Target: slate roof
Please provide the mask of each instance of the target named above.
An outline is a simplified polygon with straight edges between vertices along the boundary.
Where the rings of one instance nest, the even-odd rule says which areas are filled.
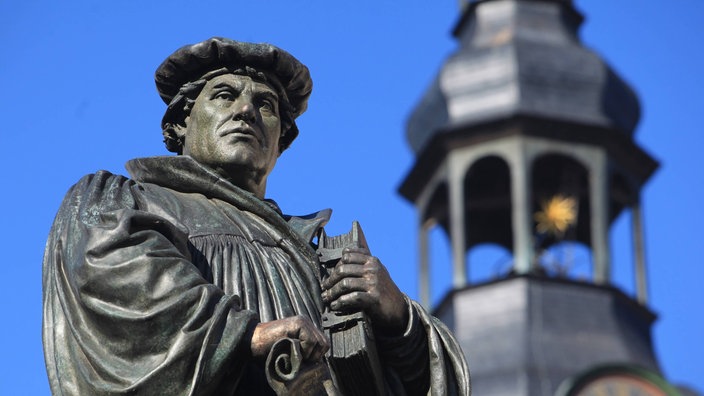
[[[448,132],[471,125],[517,115],[526,115],[612,128],[631,137],[640,117],[640,107],[636,94],[603,59],[581,44],[577,33],[583,18],[569,0],[485,0],[470,3],[455,30],[455,34],[461,43],[459,49],[449,57],[409,118],[407,126],[407,138],[414,151],[419,154],[435,134]]]

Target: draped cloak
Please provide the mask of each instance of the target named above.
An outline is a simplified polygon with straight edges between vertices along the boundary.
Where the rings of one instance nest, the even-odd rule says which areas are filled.
[[[103,171],[84,177],[68,191],[55,220],[47,243],[43,265],[43,334],[45,361],[53,395],[218,395],[267,394],[271,391],[250,354],[251,332],[255,324],[297,315],[306,316],[319,326],[322,309],[319,263],[310,241],[314,233],[328,220],[329,210],[304,218],[281,215],[276,206],[234,186],[188,156],[139,158],[127,163],[131,179]],[[409,304],[410,323],[402,337],[378,340],[388,394],[407,394],[419,383],[430,384],[429,395],[469,395],[469,373],[461,350],[447,328],[413,302]],[[420,371],[426,380],[418,379]]]

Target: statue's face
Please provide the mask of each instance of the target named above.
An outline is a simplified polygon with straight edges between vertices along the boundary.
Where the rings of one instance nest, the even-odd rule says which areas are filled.
[[[272,88],[265,84],[254,80],[248,76],[225,74],[213,78],[206,83],[196,100],[185,122],[185,139],[183,154],[190,156],[200,163],[218,171],[237,169],[245,169],[255,175],[266,177],[273,168],[279,153],[279,141],[281,129],[278,107],[278,96]]]

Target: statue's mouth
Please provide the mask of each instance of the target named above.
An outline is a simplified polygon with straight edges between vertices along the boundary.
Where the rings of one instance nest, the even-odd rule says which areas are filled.
[[[250,126],[245,124],[240,126],[223,130],[220,134],[221,137],[231,136],[231,137],[244,140],[253,140],[261,144],[261,139],[258,133]]]

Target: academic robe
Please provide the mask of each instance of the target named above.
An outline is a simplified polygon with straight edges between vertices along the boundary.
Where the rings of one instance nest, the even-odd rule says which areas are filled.
[[[308,316],[316,325],[321,323],[320,265],[310,239],[329,218],[329,210],[307,218],[283,216],[273,201],[263,201],[228,182],[188,156],[139,158],[127,163],[131,179],[103,171],[84,177],[69,190],[57,215],[47,242],[43,265],[43,334],[45,361],[53,395],[227,395],[271,393],[259,365],[250,356],[251,332],[257,323],[298,315]],[[405,394],[429,385],[433,395],[469,395],[469,373],[460,347],[445,327],[416,304],[409,303],[409,324],[403,336],[378,341],[388,394]]]

